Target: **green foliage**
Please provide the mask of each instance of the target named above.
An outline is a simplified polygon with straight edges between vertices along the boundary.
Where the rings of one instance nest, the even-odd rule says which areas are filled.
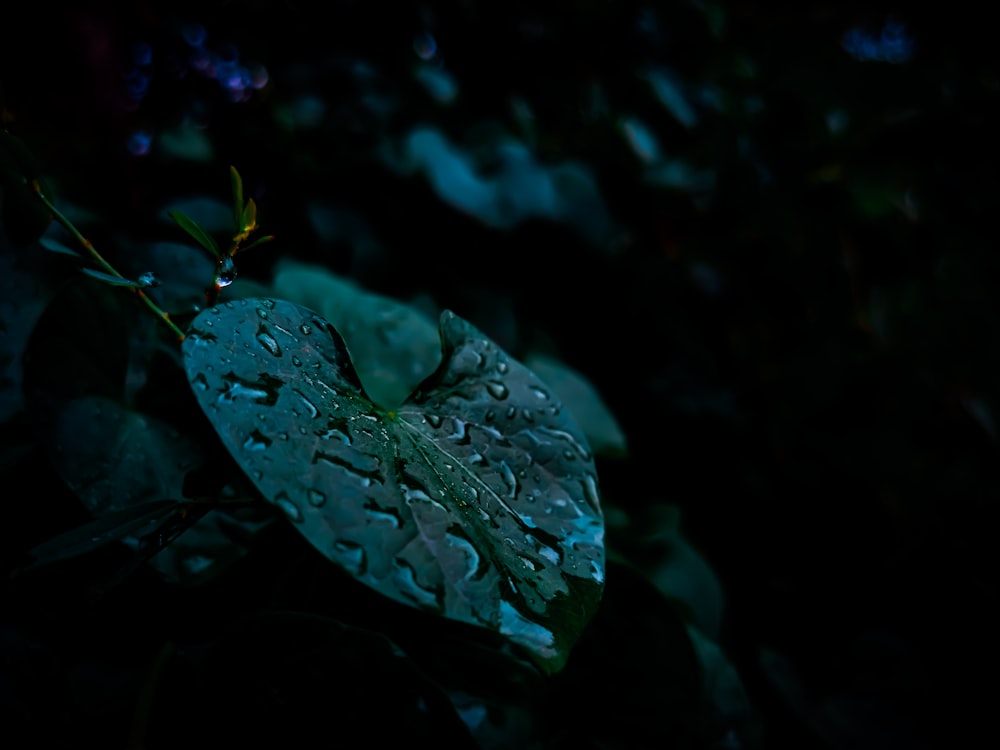
[[[216,240],[194,220],[180,212],[175,210],[168,211],[169,216],[203,248],[216,258],[220,258],[222,253]]]
[[[25,4],[0,49],[0,476],[6,492],[3,550],[15,575],[4,590],[0,711],[11,729],[53,746],[300,744],[314,736],[360,736],[370,744],[540,748],[965,746],[977,742],[973,718],[990,716],[990,701],[958,668],[980,658],[994,631],[991,541],[1000,369],[988,343],[1000,336],[994,300],[996,184],[992,169],[1000,72],[986,57],[992,26],[966,8],[940,12],[802,3],[778,15],[721,3],[397,4],[333,4],[334,23],[318,23],[307,4],[153,3],[140,8]],[[438,322],[446,309],[535,376],[571,419],[599,477],[605,582],[599,592],[521,536],[522,503],[496,525],[467,513],[466,487],[483,486],[504,502],[509,468],[522,490],[561,491],[557,475],[532,474],[550,438],[527,424],[493,435],[466,414],[480,399],[446,402],[435,379],[447,369]],[[309,449],[336,439],[333,426],[316,435],[307,404],[290,401],[289,338],[268,328],[282,359],[261,348],[259,300],[272,300],[292,322],[309,310],[336,330],[324,340],[357,375],[334,391],[309,398],[328,423],[335,400],[350,417],[334,457],[372,472],[370,496],[343,466],[314,464]],[[281,378],[276,405],[204,402],[187,369],[203,345],[205,384]],[[416,607],[402,567],[361,574],[356,559],[389,561],[395,519],[417,534],[403,559],[441,582]],[[452,444],[458,420],[476,427],[495,475],[483,477]],[[323,484],[327,503],[294,522],[282,490]],[[489,564],[474,597],[461,564],[475,555]],[[571,533],[556,527],[548,546],[573,563]],[[229,322],[215,343],[199,339],[212,315]],[[555,658],[540,651],[541,633],[552,633]],[[928,617],[928,590],[947,619]],[[539,577],[514,567],[525,551]],[[275,252],[244,253],[270,238]]]
[[[545,384],[466,322],[446,310],[440,318],[442,362],[408,399],[389,412],[378,408],[365,392],[340,333],[311,310],[280,300],[257,298],[224,303],[197,316],[184,343],[185,367],[196,397],[230,453],[266,499],[278,507],[319,552],[375,590],[408,605],[496,631],[523,647],[549,672],[560,669],[599,601],[604,581],[604,527],[592,454],[578,426]]]

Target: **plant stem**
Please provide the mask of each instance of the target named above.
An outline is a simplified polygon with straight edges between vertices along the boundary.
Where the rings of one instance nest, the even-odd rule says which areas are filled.
[[[71,221],[62,214],[42,192],[36,181],[32,181],[31,185],[35,193],[52,214],[56,221],[68,231],[75,238],[102,270],[115,277],[125,279],[122,275],[102,257],[89,240],[83,236]],[[168,313],[160,308],[141,288],[129,287],[133,293],[137,295],[143,303],[173,331],[178,341],[182,341],[186,338],[184,333],[170,318]]]

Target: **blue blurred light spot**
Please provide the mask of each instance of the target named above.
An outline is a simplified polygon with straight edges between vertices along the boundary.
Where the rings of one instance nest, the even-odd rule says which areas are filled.
[[[138,42],[133,49],[133,63],[139,66],[149,66],[152,62],[153,51],[151,45],[145,42]]]
[[[436,56],[438,49],[436,41],[433,36],[425,32],[421,32],[414,37],[413,46],[414,52],[423,60],[428,61]]]
[[[353,61],[350,67],[351,74],[356,78],[363,81],[374,81],[377,75],[374,66],[363,60],[358,59]]]
[[[752,95],[746,98],[743,102],[744,109],[746,113],[751,115],[758,114],[764,110],[764,101],[760,96]]]
[[[238,89],[242,89],[243,85],[243,79],[241,70],[241,66],[223,60],[219,60],[214,67],[214,76],[223,87],[230,90]]]
[[[897,64],[909,61],[914,53],[915,39],[907,33],[903,25],[895,21],[888,20],[878,36],[858,27],[852,28],[843,35],[842,44],[845,51],[859,61],[870,61],[887,62]]]
[[[283,111],[289,125],[299,128],[314,128],[322,124],[327,112],[327,106],[325,100],[317,96],[311,95],[306,95],[288,103]]]
[[[239,50],[232,44],[224,44],[220,46],[216,57],[220,64],[236,64],[239,60]]]
[[[826,123],[829,130],[832,135],[839,135],[845,131],[849,123],[849,115],[844,109],[834,109],[827,113],[826,118]]]
[[[655,13],[651,8],[643,8],[638,11],[635,18],[635,28],[638,33],[658,40],[661,35],[659,22]]]
[[[199,47],[203,45],[207,37],[207,33],[204,27],[199,24],[193,23],[186,24],[182,30],[182,35],[186,43],[193,47]]]
[[[660,154],[658,141],[651,131],[641,122],[635,118],[625,118],[621,124],[622,133],[635,154],[646,164],[659,160]]]
[[[212,59],[206,51],[200,48],[196,48],[191,54],[189,59],[189,63],[192,68],[200,72],[204,72],[210,69],[212,63]]]
[[[127,75],[125,80],[128,93],[133,100],[139,100],[147,93],[149,86],[149,78],[143,73],[137,70],[133,70]]]
[[[643,178],[647,183],[661,187],[679,190],[694,194],[699,193],[708,193],[715,188],[715,174],[712,170],[700,169],[695,168],[686,161],[678,159],[671,159],[660,161],[648,167]]]
[[[127,148],[130,154],[137,156],[143,156],[149,153],[152,140],[151,134],[145,131],[134,131],[129,137],[127,143]]]
[[[250,73],[250,85],[257,90],[263,89],[269,83],[269,73],[263,65],[258,65],[253,67]]]
[[[718,297],[723,290],[723,281],[721,276],[717,270],[710,264],[702,262],[694,262],[689,269],[690,277],[695,284],[706,296],[713,297]]]
[[[453,76],[445,71],[429,65],[420,65],[413,74],[434,99],[440,103],[447,104],[454,100],[458,92],[458,88]]]
[[[660,101],[684,127],[690,128],[698,123],[699,117],[689,102],[682,88],[682,83],[676,75],[665,69],[654,69],[646,72],[646,77]]]
[[[703,105],[716,111],[723,113],[729,109],[725,97],[720,89],[714,86],[706,85],[702,85],[697,90],[697,95],[698,99]]]
[[[235,103],[249,101],[255,91],[263,88],[269,83],[269,74],[261,64],[251,67],[240,63],[240,49],[233,43],[229,42],[207,46],[207,33],[204,27],[198,24],[188,24],[182,28],[181,32],[185,41],[191,48],[187,56],[187,67],[207,78],[215,80],[224,92],[228,100]]]

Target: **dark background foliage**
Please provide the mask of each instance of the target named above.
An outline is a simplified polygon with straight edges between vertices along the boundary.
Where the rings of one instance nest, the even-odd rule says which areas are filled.
[[[995,147],[1000,81],[992,27],[972,3],[930,7],[856,3],[556,2],[234,2],[19,3],[4,10],[0,31],[0,98],[6,127],[35,153],[55,191],[97,244],[127,266],[129,244],[183,239],[162,214],[171,203],[226,198],[228,164],[237,166],[274,242],[240,258],[240,276],[265,282],[282,256],[323,265],[379,293],[454,309],[515,354],[546,349],[592,380],[628,437],[628,456],[597,463],[607,503],[615,514],[608,541],[635,562],[655,559],[662,510],[680,509],[684,533],[718,576],[726,603],[717,639],[741,678],[767,744],[833,748],[962,746],[989,715],[990,703],[972,680],[991,676],[996,596],[993,536],[997,489],[998,338]],[[37,608],[37,616],[3,616],[4,715],[66,718],[65,731],[94,731],[130,712],[115,702],[161,641],[232,625],[242,603],[136,584],[94,622],[86,621],[87,571],[59,569],[9,592],[4,608]],[[28,441],[23,416],[14,409],[4,431],[5,560],[86,518]],[[254,672],[240,651],[262,633],[328,645],[366,636],[292,619],[246,625],[214,659]],[[606,673],[589,673],[580,657],[581,691],[552,692],[543,704],[563,722],[582,722],[590,711],[625,712]],[[636,645],[623,621],[587,650],[643,649],[657,665],[683,664],[690,654],[661,654],[630,589],[608,597],[617,614],[635,611]],[[279,575],[263,563],[239,574],[237,589],[279,590],[301,610],[300,576],[327,576],[311,559]],[[697,708],[662,690],[663,673],[618,671],[615,680],[634,680],[666,725]],[[593,738],[547,727],[541,738],[644,746],[611,721]],[[236,712],[235,684],[218,682],[224,700],[201,689],[191,715]],[[311,705],[288,686],[289,723]],[[260,674],[291,669],[271,652],[260,656]],[[336,671],[349,647],[317,652]],[[413,700],[394,671],[391,701]]]

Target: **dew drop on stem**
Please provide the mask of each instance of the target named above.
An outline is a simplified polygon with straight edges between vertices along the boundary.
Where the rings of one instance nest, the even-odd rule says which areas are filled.
[[[215,282],[218,287],[226,287],[232,284],[235,280],[237,276],[237,269],[235,263],[231,257],[225,256],[219,260],[216,271],[216,278]]]

